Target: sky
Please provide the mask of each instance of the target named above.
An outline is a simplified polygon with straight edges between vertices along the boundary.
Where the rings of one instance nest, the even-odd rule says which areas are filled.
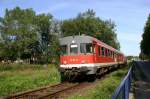
[[[135,55],[133,56],[139,55],[140,51],[140,42],[142,39],[142,35],[145,24],[147,20],[147,18],[150,12],[150,0],[0,0],[0,17],[3,17],[5,14],[5,8],[12,9],[17,6],[18,6],[24,9],[27,8],[33,8],[33,9],[37,14],[44,13],[50,13],[54,16],[53,17],[59,20],[62,20],[76,17],[78,13],[83,12],[84,12],[88,9],[92,9],[96,12],[96,16],[99,17],[104,20],[110,19],[115,22],[116,26],[116,29],[117,37],[120,43],[121,47],[121,51],[126,55]]]

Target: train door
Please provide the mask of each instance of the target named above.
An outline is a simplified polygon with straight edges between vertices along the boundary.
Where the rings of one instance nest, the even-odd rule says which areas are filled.
[[[117,62],[117,56],[115,52],[114,55],[114,62]]]
[[[97,52],[97,46],[96,42],[93,42],[93,57],[94,63],[96,63],[98,59]]]
[[[101,54],[102,56],[101,51],[101,46],[98,46],[98,61],[99,63],[103,60],[101,60]]]

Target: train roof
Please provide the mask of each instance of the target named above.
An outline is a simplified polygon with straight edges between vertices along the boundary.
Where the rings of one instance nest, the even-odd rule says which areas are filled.
[[[122,54],[123,53],[119,51],[105,43],[93,37],[85,35],[82,35],[78,36],[69,36],[61,38],[60,39],[60,45],[65,45],[73,43],[73,42],[78,43],[92,43],[94,41],[99,45],[109,49],[118,53]]]
[[[79,36],[69,36],[61,38],[60,39],[60,45],[69,44],[73,42],[78,43],[92,43],[93,37],[88,36],[84,36],[83,35]]]

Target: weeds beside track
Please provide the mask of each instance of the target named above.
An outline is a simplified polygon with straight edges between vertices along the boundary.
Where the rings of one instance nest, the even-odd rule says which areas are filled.
[[[65,83],[56,84],[58,85],[48,86],[34,90],[23,92],[7,96],[8,97],[4,97],[4,99],[47,99],[54,98],[58,98],[59,94],[60,94],[69,90],[72,90],[78,87],[80,87],[88,83],[83,82],[85,83],[71,83],[63,82]]]
[[[43,88],[38,89],[25,92],[11,95],[7,97],[4,98],[9,99],[56,99],[68,96],[69,96],[71,92],[71,94],[78,92],[76,91],[79,91],[84,88],[91,86],[94,84],[95,84],[95,82],[93,83],[86,82],[76,83],[68,83],[64,82],[66,83],[61,83],[56,85],[43,87]],[[106,80],[108,76],[106,76],[110,74],[108,73],[107,73],[100,78],[102,79],[98,79],[96,80],[97,82],[102,81],[102,83],[105,78]],[[118,72],[114,74],[113,72],[111,75],[118,76],[122,76],[122,73],[120,72],[115,71]],[[114,90],[109,87],[109,91],[111,91]],[[113,86],[112,85],[112,84],[110,85],[108,82],[107,86]],[[107,90],[106,83],[105,86],[106,88],[105,89]],[[100,89],[103,90],[103,87]],[[111,82],[113,81],[108,81]]]

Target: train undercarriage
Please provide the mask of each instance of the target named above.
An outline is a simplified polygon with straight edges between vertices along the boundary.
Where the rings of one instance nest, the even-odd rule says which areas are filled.
[[[97,78],[101,78],[102,75],[106,73],[110,72],[120,67],[122,67],[123,64],[118,64],[109,66],[97,67],[83,67],[79,68],[75,67],[71,68],[67,69],[69,68],[61,68],[61,67],[59,68],[61,76],[61,80],[62,82],[67,81],[72,81],[70,82],[75,81],[83,81],[81,80],[93,81]]]

